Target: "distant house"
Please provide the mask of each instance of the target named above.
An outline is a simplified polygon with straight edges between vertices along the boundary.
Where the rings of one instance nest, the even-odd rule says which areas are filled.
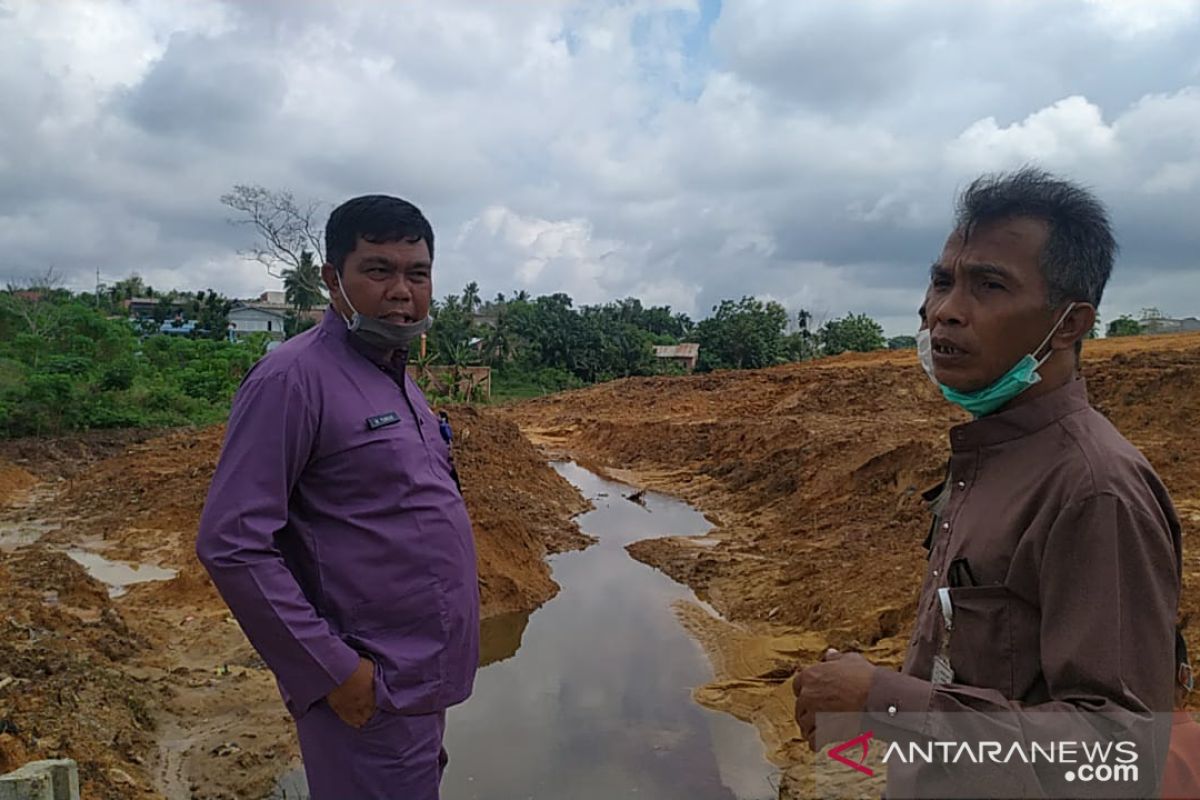
[[[162,302],[162,298],[134,298],[123,300],[122,304],[129,313],[130,318],[142,320],[152,318]],[[172,302],[167,316],[172,317],[182,314],[183,310],[182,305]]]
[[[281,291],[265,291],[256,299],[235,302],[227,317],[230,327],[230,339],[239,340],[255,332],[264,332],[270,334],[272,338],[282,340],[285,335],[285,323],[289,314],[295,313],[286,300],[286,293]],[[319,323],[326,310],[322,307],[299,313],[297,317]]]
[[[266,333],[273,339],[282,340],[285,336],[286,309],[267,308],[257,304],[238,302],[232,307],[227,316],[230,327],[230,339],[241,340],[253,333],[260,332]]]
[[[286,315],[293,310],[286,300],[286,293],[281,291],[265,291],[255,300],[241,301],[240,305],[266,310],[278,312]],[[298,313],[299,319],[309,319],[315,322],[320,322],[324,315],[325,306]]]
[[[496,308],[477,312],[471,315],[471,322],[478,327],[486,327],[494,329],[498,326],[500,312]]]
[[[1142,332],[1150,334],[1161,334],[1195,332],[1200,332],[1200,319],[1192,317],[1181,319],[1159,318],[1145,319],[1141,321]]]
[[[682,365],[689,373],[695,369],[698,361],[699,343],[684,343],[679,345],[655,346],[654,351],[655,358],[660,362]]]

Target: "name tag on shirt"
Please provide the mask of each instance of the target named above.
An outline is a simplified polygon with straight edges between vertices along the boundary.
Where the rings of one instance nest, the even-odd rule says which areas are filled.
[[[367,418],[366,421],[368,429],[373,431],[387,426],[399,423],[402,420],[397,412],[392,411],[387,413]]]

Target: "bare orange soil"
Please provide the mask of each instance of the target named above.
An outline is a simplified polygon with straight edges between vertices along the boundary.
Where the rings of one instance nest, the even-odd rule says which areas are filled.
[[[758,371],[625,380],[515,406],[505,411],[543,449],[570,454],[635,484],[671,493],[690,501],[718,522],[716,547],[699,547],[680,537],[632,544],[630,554],[690,586],[725,617],[721,621],[691,605],[679,608],[680,621],[709,649],[718,678],[695,692],[699,701],[757,724],[771,759],[786,770],[784,796],[807,796],[811,757],[791,721],[792,696],[788,680],[795,667],[816,661],[827,646],[858,649],[878,663],[895,666],[902,660],[924,565],[923,539],[929,523],[919,492],[940,480],[948,454],[947,428],[968,418],[941,399],[917,365],[912,350],[852,355]],[[1184,525],[1185,546],[1183,614],[1191,641],[1198,643],[1200,555],[1189,545],[1200,521],[1200,452],[1193,435],[1200,418],[1200,334],[1100,340],[1086,343],[1082,367],[1093,402],[1147,455],[1171,491]]]

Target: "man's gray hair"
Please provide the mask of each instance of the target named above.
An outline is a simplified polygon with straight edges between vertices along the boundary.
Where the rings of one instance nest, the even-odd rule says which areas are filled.
[[[1042,220],[1048,224],[1049,236],[1039,259],[1048,288],[1048,301],[1051,308],[1073,301],[1082,301],[1098,307],[1118,249],[1106,209],[1089,190],[1037,168],[1025,167],[1015,172],[984,175],[973,181],[960,195],[956,210],[956,226],[967,239],[979,225],[1017,217],[1025,217]]]

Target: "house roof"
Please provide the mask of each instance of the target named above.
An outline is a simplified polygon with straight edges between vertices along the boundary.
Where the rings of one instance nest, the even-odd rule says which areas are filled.
[[[239,302],[233,306],[229,312],[228,316],[232,317],[239,312],[250,311],[255,311],[282,318],[286,318],[287,306],[279,306],[272,304]]]
[[[654,353],[656,358],[673,358],[688,359],[698,357],[699,349],[699,343],[684,343],[679,345],[657,346],[654,347]]]

